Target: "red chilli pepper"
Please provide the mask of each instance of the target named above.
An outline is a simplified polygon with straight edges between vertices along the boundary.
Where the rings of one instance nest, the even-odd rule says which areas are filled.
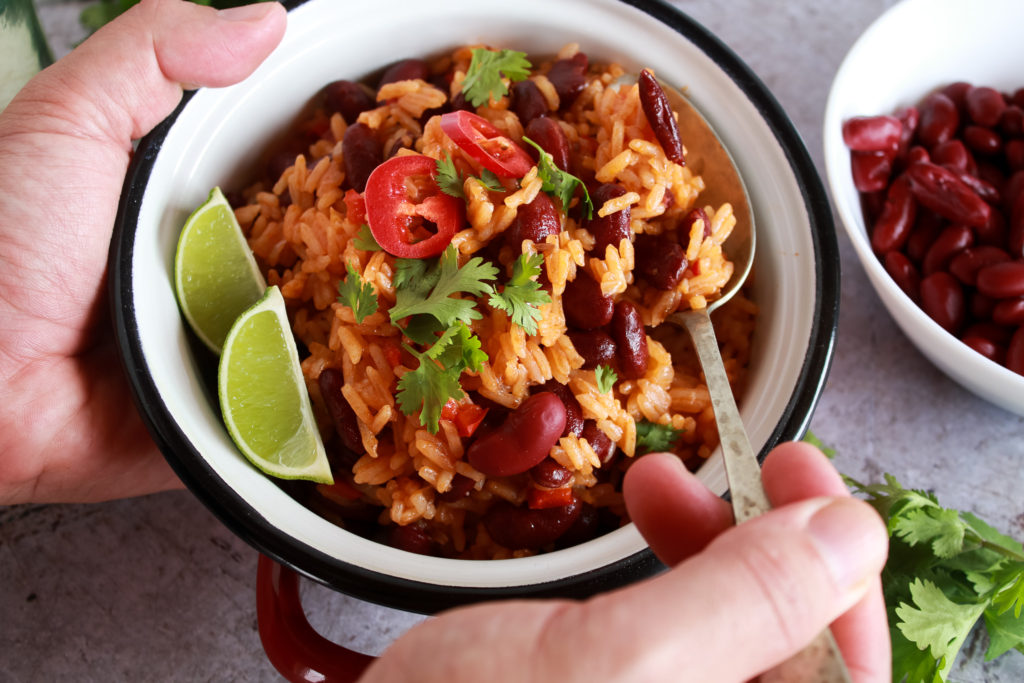
[[[442,131],[465,152],[484,167],[500,177],[522,178],[534,165],[533,159],[524,149],[484,118],[468,111],[458,110],[441,115],[440,123]]]
[[[463,222],[463,201],[442,192],[436,184],[436,161],[430,157],[419,155],[396,156],[379,165],[369,176],[365,190],[366,216],[370,230],[377,242],[386,252],[401,258],[423,258],[436,256],[443,252]],[[421,185],[420,197],[410,197],[407,180],[418,177],[427,181]],[[430,223],[436,225],[436,233],[431,234],[427,228]]]
[[[537,510],[569,506],[573,501],[574,495],[571,487],[563,487],[561,488],[551,489],[531,488],[528,497],[528,508]]]

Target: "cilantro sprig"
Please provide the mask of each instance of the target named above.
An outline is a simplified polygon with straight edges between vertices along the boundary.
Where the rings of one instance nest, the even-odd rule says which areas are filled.
[[[567,211],[577,187],[581,188],[583,192],[583,202],[586,218],[590,219],[593,214],[593,204],[586,187],[580,178],[560,169],[554,162],[552,155],[544,150],[540,145],[524,135],[522,140],[536,149],[538,153],[538,176],[542,181],[542,190],[561,201],[562,210]]]
[[[511,321],[522,328],[529,335],[536,335],[541,313],[538,307],[551,302],[550,297],[535,279],[540,273],[544,259],[542,254],[522,254],[514,263],[512,276],[501,291],[493,290],[488,303],[493,307],[504,311],[509,314]]]
[[[640,455],[652,452],[670,450],[682,434],[683,430],[676,429],[671,426],[641,420],[636,422],[636,454]]]
[[[893,680],[912,683],[944,681],[966,639],[979,620],[983,621],[990,641],[984,658],[989,661],[1012,649],[1024,652],[1024,549],[1018,541],[1004,535],[970,513],[942,507],[930,492],[904,488],[893,476],[886,474],[884,483],[867,485],[845,476],[846,482],[872,504],[886,521],[890,534],[889,557],[882,574],[883,591],[888,612],[893,653]]]
[[[472,49],[471,60],[462,84],[462,93],[474,107],[478,107],[493,99],[501,98],[509,92],[503,80],[503,76],[513,82],[526,79],[529,75],[532,65],[526,57],[526,53],[505,49],[495,51],[484,48]]]
[[[595,367],[595,375],[598,391],[603,394],[607,393],[611,390],[618,378],[617,374],[610,366],[602,364]]]
[[[347,277],[338,283],[339,302],[351,308],[355,316],[357,323],[361,323],[364,319],[378,310],[378,300],[372,285],[363,281],[358,273],[351,264],[346,263]]]
[[[464,188],[465,175],[457,170],[450,155],[447,151],[444,158],[436,160],[437,172],[435,179],[441,191],[448,195],[462,199],[466,199]],[[482,169],[481,174],[476,179],[488,190],[498,192],[506,190],[499,177],[493,172],[488,169]]]
[[[358,249],[366,251],[380,251],[383,249],[376,240],[371,231],[368,224],[361,225],[357,234],[353,241],[354,246]]]
[[[488,281],[494,280],[498,272],[497,268],[479,257],[475,257],[459,268],[455,246],[448,246],[437,261],[422,259],[397,259],[394,283],[396,294],[396,301],[390,312],[391,321],[396,323],[406,317],[421,314],[430,314],[446,329],[460,321],[468,324],[483,316],[476,308],[474,299],[454,298],[461,293],[477,296],[493,291]]]

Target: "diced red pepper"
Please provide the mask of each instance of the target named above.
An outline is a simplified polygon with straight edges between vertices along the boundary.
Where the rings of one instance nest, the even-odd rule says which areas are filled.
[[[489,410],[473,403],[467,402],[460,404],[450,397],[441,411],[440,418],[452,422],[460,436],[466,438],[473,435]]]
[[[353,224],[358,225],[365,223],[366,219],[366,205],[363,195],[353,189],[349,189],[345,194],[343,200],[347,208],[348,218]]]
[[[572,502],[575,496],[571,487],[565,487],[553,489],[534,488],[530,490],[528,497],[528,507],[531,509],[545,509],[568,506]]]
[[[436,184],[436,161],[430,157],[419,155],[394,156],[377,167],[369,176],[364,194],[366,205],[366,217],[370,230],[377,242],[386,252],[401,258],[425,258],[439,255],[448,245],[463,222],[463,201],[442,192]],[[408,180],[421,178],[421,197],[410,198]],[[430,223],[437,227],[432,235],[428,229]]]
[[[532,157],[520,146],[483,117],[465,110],[458,110],[441,115],[440,123],[442,131],[465,152],[487,169],[502,177],[522,178],[534,165]]]

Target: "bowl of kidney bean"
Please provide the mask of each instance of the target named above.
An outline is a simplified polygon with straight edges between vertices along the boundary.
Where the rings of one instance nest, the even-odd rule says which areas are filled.
[[[1012,412],[1024,415],[1024,192],[1024,76],[1018,66],[1024,58],[1024,47],[1014,29],[1024,23],[1024,4],[1007,0],[967,4],[943,0],[905,0],[878,19],[854,45],[837,73],[825,112],[826,165],[834,202],[865,270],[887,309],[908,337],[939,368],[970,391]]]
[[[137,402],[151,432],[185,484],[230,529],[276,562],[352,596],[398,608],[428,613],[479,600],[551,596],[584,597],[630,583],[662,569],[633,524],[625,524],[585,542],[537,555],[482,561],[419,555],[351,532],[317,515],[242,459],[223,428],[208,366],[182,321],[169,284],[176,238],[189,211],[204,200],[212,186],[243,187],[269,144],[288,130],[300,112],[328,84],[340,79],[367,80],[402,59],[436,57],[468,42],[511,48],[533,55],[555,55],[566,43],[578,43],[594,61],[615,61],[632,74],[649,67],[664,81],[686,89],[691,102],[710,121],[743,174],[759,231],[750,294],[759,309],[741,410],[754,450],[763,456],[777,441],[801,437],[822,389],[832,353],[838,306],[838,247],[824,187],[794,127],[769,91],[739,58],[697,23],[661,2],[601,0],[518,0],[514,3],[449,0],[443,3],[395,0],[384,13],[352,12],[350,3],[312,0],[292,3],[284,42],[250,79],[233,87],[189,93],[179,110],[140,144],[128,176],[111,254],[111,286],[120,348]],[[712,454],[698,474],[713,491],[725,494],[726,484],[720,455]]]

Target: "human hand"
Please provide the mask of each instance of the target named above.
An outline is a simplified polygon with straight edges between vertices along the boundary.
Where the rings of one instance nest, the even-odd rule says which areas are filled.
[[[734,528],[729,505],[711,493],[670,454],[645,455],[630,468],[623,486],[630,514],[656,554],[673,569],[655,578],[581,603],[565,601],[524,601],[488,604],[459,609],[420,624],[398,640],[367,671],[361,683],[403,680],[458,682],[483,680],[495,683],[554,681],[565,683],[598,681],[746,681],[792,656],[830,623],[856,683],[890,681],[889,633],[879,578],[886,554],[887,534],[879,516],[865,503],[851,498],[840,477],[819,450],[802,442],[777,446],[762,467],[765,487],[776,509]]]
[[[105,279],[107,253],[123,180],[132,151],[131,141],[146,134],[177,106],[184,88],[230,85],[247,77],[281,40],[287,15],[278,3],[264,3],[221,12],[181,0],[144,0],[29,82],[0,116],[0,243],[4,252],[0,267],[0,373],[5,386],[0,410],[0,503],[98,500],[137,495],[181,485],[161,457],[132,406],[128,386],[119,363],[107,311]]]

